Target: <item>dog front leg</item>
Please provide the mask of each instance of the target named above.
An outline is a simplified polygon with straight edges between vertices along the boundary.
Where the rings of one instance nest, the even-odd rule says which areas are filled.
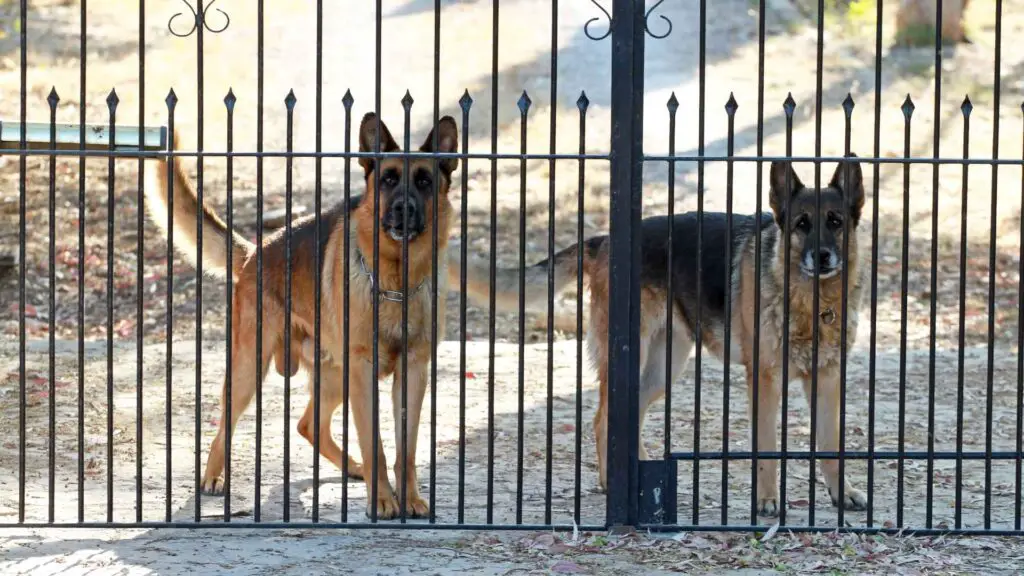
[[[758,412],[756,422],[751,416],[751,446],[756,446],[758,452],[777,452],[777,426],[779,411],[780,392],[779,379],[770,371],[760,371],[757,383],[757,402]],[[777,517],[783,504],[780,500],[778,490],[778,461],[774,459],[759,459],[756,491],[758,500],[758,514],[767,517]],[[747,368],[748,411],[754,406],[754,371]]]
[[[400,359],[396,368],[392,394],[396,443],[396,454],[394,470],[396,477],[396,483],[400,491],[404,481],[407,508],[413,518],[424,517],[429,513],[429,504],[419,495],[416,465],[416,454],[419,423],[423,401],[428,381],[427,369],[428,364],[421,359],[410,354],[408,361],[408,371],[405,389],[406,397],[406,433],[404,439],[402,433],[403,418],[402,411],[402,398],[403,388],[401,380],[402,365]],[[403,445],[406,452],[403,460]]]
[[[833,369],[819,371],[816,433],[820,443],[819,450],[833,452],[839,451],[840,427],[840,402],[841,392],[838,372]],[[850,481],[841,482],[839,471],[839,462],[835,459],[820,459],[820,468],[825,480],[833,505],[838,506],[842,505],[846,510],[860,511],[866,509],[867,500],[863,492],[855,488]],[[809,376],[803,379],[805,393],[809,404],[812,398],[811,380]]]
[[[379,416],[373,412],[373,396],[372,365],[365,358],[353,359],[350,377],[351,405],[362,457],[362,463],[368,500],[366,514],[371,519],[375,506],[377,519],[391,519],[397,515],[398,504],[388,478],[388,473],[382,441],[379,435],[374,443],[373,433],[373,418]],[[374,448],[377,452],[377,461],[376,474],[372,473]],[[376,500],[372,502],[374,479],[376,475]]]

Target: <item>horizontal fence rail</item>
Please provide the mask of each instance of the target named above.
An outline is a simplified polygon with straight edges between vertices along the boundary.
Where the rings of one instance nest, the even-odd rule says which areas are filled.
[[[259,0],[251,8],[255,22],[255,94],[234,86],[206,108],[215,74],[203,61],[245,21],[207,1],[170,16],[140,0],[136,44],[147,46],[147,15],[162,14],[173,43],[195,42],[188,95],[169,89],[159,110],[147,109],[146,78],[159,63],[139,49],[135,85],[108,90],[102,104],[88,91],[87,4],[80,4],[79,102],[63,102],[58,84],[42,99],[28,83],[30,9],[20,4],[20,98],[16,121],[0,120],[0,171],[18,190],[1,207],[19,241],[16,255],[0,243],[0,291],[4,297],[0,432],[0,526],[396,528],[702,531],[837,530],[859,533],[1024,534],[1024,224],[1005,212],[1024,202],[1024,108],[1003,107],[1003,2],[995,2],[992,93],[943,99],[949,52],[941,29],[934,34],[934,96],[890,93],[883,81],[883,2],[876,2],[873,85],[826,89],[826,2],[817,2],[813,86],[771,87],[767,2],[753,11],[757,80],[728,93],[715,88],[708,44],[713,3],[591,2],[596,12],[566,40],[566,3],[552,2],[543,86],[507,88],[501,56],[511,40],[499,23],[517,8],[488,4],[491,44],[480,65],[485,79],[446,99],[441,1],[426,10],[430,95],[410,88],[392,102],[383,95],[405,81],[385,60],[387,13],[379,0],[370,11],[374,54],[369,89],[348,88],[335,99],[323,1],[315,2],[314,81],[301,88],[268,89],[267,7]],[[656,59],[666,38],[685,43],[695,62],[692,77],[665,86]],[[560,77],[581,51],[606,48],[611,74],[589,87]]]

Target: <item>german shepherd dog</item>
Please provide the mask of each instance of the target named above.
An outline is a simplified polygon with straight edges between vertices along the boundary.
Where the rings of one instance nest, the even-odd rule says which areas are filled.
[[[436,211],[438,249],[446,247],[452,209],[448,196],[452,173],[457,169],[458,159],[359,158],[366,179],[366,194],[336,205],[321,214],[319,246],[315,242],[313,215],[295,220],[291,235],[292,293],[290,360],[285,358],[286,235],[283,229],[267,237],[263,245],[262,358],[256,358],[257,304],[256,246],[228,228],[209,206],[201,205],[183,167],[175,156],[173,171],[174,247],[195,263],[202,258],[204,272],[233,276],[231,352],[232,431],[256,391],[258,365],[265,376],[272,358],[279,373],[295,374],[300,366],[311,374],[314,361],[315,267],[319,251],[321,271],[321,351],[320,454],[340,468],[345,458],[350,475],[366,480],[368,517],[375,506],[378,519],[388,519],[399,515],[399,504],[389,479],[382,443],[378,437],[376,503],[370,501],[372,475],[368,470],[373,454],[372,421],[372,256],[374,229],[374,191],[379,175],[379,378],[393,376],[392,395],[394,402],[397,453],[394,471],[399,483],[405,473],[408,514],[414,517],[427,515],[429,505],[419,496],[415,462],[419,420],[433,347],[431,331],[432,293],[446,294],[446,259],[439,260],[438,286],[432,286],[431,236]],[[343,452],[331,435],[331,416],[343,401],[343,347],[348,347],[351,406],[365,468]],[[167,236],[168,166],[163,158],[148,172],[147,203],[153,218]],[[205,494],[222,495],[227,420],[222,416],[217,434],[211,445],[201,488]],[[435,130],[438,153],[457,151],[458,132],[454,119],[445,115],[426,138],[419,151],[434,152]],[[401,437],[402,299],[408,303],[407,437]],[[368,152],[375,148],[378,122],[374,113],[363,117],[359,132],[359,151]],[[314,436],[314,402],[310,377],[310,400],[296,428],[312,444]],[[349,340],[345,341],[342,322],[345,258],[349,258]],[[382,121],[378,138],[383,152],[402,151]],[[408,242],[408,293],[403,293],[403,245]],[[201,213],[203,226],[202,254],[196,254],[196,222]],[[438,311],[438,331],[445,327],[443,304]],[[227,270],[228,249],[232,254],[231,270]],[[227,383],[220,399],[223,413]],[[439,182],[433,182],[436,161]],[[399,462],[404,447],[408,458]],[[344,238],[348,218],[349,238]]]
[[[694,348],[697,314],[701,315],[702,345],[724,360],[724,327],[731,322],[732,361],[745,366],[751,407],[754,399],[754,374],[758,374],[758,415],[756,425],[757,448],[761,451],[777,451],[777,423],[780,410],[785,266],[791,266],[789,306],[789,375],[802,380],[807,399],[811,399],[813,296],[815,277],[819,285],[819,324],[817,434],[821,451],[839,450],[840,362],[843,268],[847,270],[847,350],[854,344],[861,291],[856,233],[864,202],[863,174],[854,154],[838,166],[827,188],[820,189],[820,211],[816,211],[815,190],[804,185],[787,162],[773,162],[770,171],[770,205],[774,214],[734,215],[728,233],[726,213],[703,214],[703,270],[698,301],[697,258],[697,214],[689,213],[674,216],[672,264],[673,292],[668,294],[668,217],[647,217],[642,224],[640,355],[641,375],[639,397],[641,429],[649,406],[665,394],[667,297],[673,300],[672,378],[675,382]],[[583,271],[590,290],[589,355],[598,375],[600,399],[594,422],[601,489],[605,489],[607,441],[608,391],[608,236],[600,236],[560,251],[554,258],[556,292],[576,283],[578,250],[583,250]],[[840,480],[837,460],[819,460],[833,504],[851,510],[862,510],[867,502],[862,492]],[[757,492],[759,513],[765,517],[778,515],[777,460],[760,459]],[[546,313],[548,266],[546,259],[525,270],[527,309]],[[498,270],[496,303],[504,311],[518,310],[519,271],[515,269]],[[489,268],[476,264],[467,264],[467,293],[482,303],[489,295]],[[755,366],[753,354],[755,283],[761,282],[759,359]],[[459,256],[449,251],[449,286],[458,286]],[[755,271],[755,233],[761,234],[761,272]],[[844,231],[848,231],[848,260],[843,259]],[[639,454],[645,461],[649,457],[641,440]],[[790,240],[788,253],[784,241],[787,234]]]

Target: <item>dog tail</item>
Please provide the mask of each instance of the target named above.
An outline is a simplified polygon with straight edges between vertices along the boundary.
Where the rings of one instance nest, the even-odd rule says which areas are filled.
[[[179,156],[172,156],[170,169],[167,158],[161,157],[147,161],[145,185],[146,206],[152,219],[167,239],[173,234],[174,249],[185,256],[195,266],[202,257],[203,272],[215,277],[222,277],[226,274],[228,249],[232,251],[232,275],[236,280],[246,259],[254,251],[255,246],[237,233],[229,234],[227,226],[205,201],[200,205],[195,189],[188,178]],[[197,220],[202,217],[202,254],[198,254]],[[173,205],[173,230],[168,230],[168,211]],[[175,151],[179,150],[181,141],[176,130],[173,136]]]
[[[519,290],[521,278],[525,285],[525,309],[530,312],[546,314],[548,297],[549,259],[544,259],[522,270],[522,279],[520,269],[495,267],[495,309],[501,312],[519,311]],[[570,286],[575,286],[579,272],[580,251],[582,246],[582,271],[584,283],[588,283],[602,238],[592,238],[582,243],[568,247],[555,254],[553,259],[554,277],[554,294],[558,295]],[[466,263],[466,294],[480,306],[489,306],[490,288],[490,262],[475,261]],[[457,248],[453,247],[449,253],[448,282],[450,290],[457,291],[461,290],[461,256]]]

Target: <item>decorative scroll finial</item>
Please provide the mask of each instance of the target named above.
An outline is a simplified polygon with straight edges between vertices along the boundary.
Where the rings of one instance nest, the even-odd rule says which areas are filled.
[[[596,22],[600,21],[601,17],[594,17],[587,21],[584,26],[584,34],[592,40],[597,41],[602,40],[610,35],[614,26],[614,23],[610,14],[597,0],[590,0],[603,14],[608,23],[608,28],[603,34],[597,35],[591,33],[590,26]],[[652,31],[649,24],[649,20],[652,14],[665,0],[659,0],[644,12],[644,29],[645,33],[656,39],[663,39],[667,37],[672,33],[673,27],[671,20],[663,15],[658,15],[667,25],[667,29],[662,33],[656,33]]]
[[[659,17],[667,23],[668,27],[666,31],[662,34],[657,34],[652,31],[649,25],[649,19],[651,15],[665,0],[660,0],[649,8],[645,14],[644,19],[645,32],[655,39],[663,39],[669,36],[673,29],[672,23],[665,15],[659,15]]]
[[[600,4],[595,0],[591,0],[592,3],[604,13],[604,15],[608,22],[608,29],[603,34],[595,36],[591,33],[589,28],[594,22],[598,22],[602,18],[598,17],[592,18],[585,23],[584,28],[584,34],[592,40],[597,41],[602,40],[610,35],[612,31],[612,25],[613,25],[610,13]]]
[[[190,36],[201,26],[211,33],[217,34],[222,32],[227,29],[230,24],[230,19],[224,11],[218,8],[216,10],[224,17],[224,24],[219,28],[212,28],[205,17],[216,0],[210,0],[208,5],[203,6],[203,0],[196,0],[198,8],[194,7],[189,0],[182,0],[193,15],[193,20],[192,27],[186,31],[182,33],[175,31],[173,24],[176,18],[183,15],[183,12],[175,13],[168,21],[168,30],[175,36],[183,38]]]

